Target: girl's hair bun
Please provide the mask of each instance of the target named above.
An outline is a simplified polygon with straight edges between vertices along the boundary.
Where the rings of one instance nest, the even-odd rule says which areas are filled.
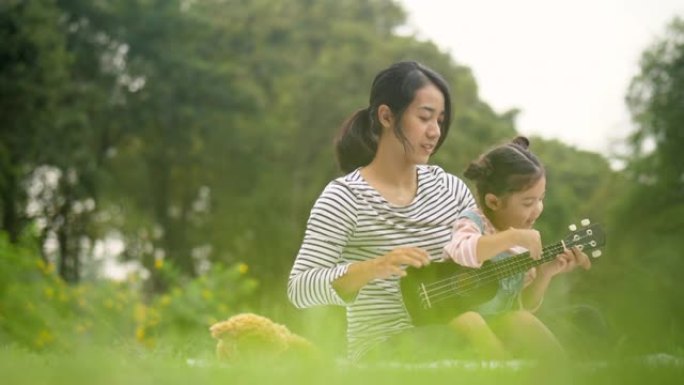
[[[511,143],[515,144],[525,149],[528,149],[530,144],[530,143],[529,139],[523,136],[517,136],[517,137],[513,139]]]
[[[493,171],[491,167],[490,163],[486,158],[482,157],[476,161],[470,163],[464,172],[464,176],[469,179],[475,181],[487,178]]]

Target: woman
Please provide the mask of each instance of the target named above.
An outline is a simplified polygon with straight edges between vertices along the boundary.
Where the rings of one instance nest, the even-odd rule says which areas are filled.
[[[450,240],[452,224],[463,211],[475,207],[475,201],[464,182],[436,166],[427,165],[430,157],[440,148],[448,133],[451,117],[450,95],[446,82],[439,74],[416,62],[399,62],[380,72],[372,83],[369,106],[354,113],[342,126],[336,144],[338,162],[345,175],[330,182],[321,194],[312,208],[302,244],[289,277],[288,296],[294,305],[301,308],[319,305],[339,305],[347,308],[347,334],[349,359],[357,360],[392,337],[409,332],[413,327],[403,304],[398,283],[407,266],[421,267],[442,256],[442,248]],[[480,324],[477,318],[472,324]]]

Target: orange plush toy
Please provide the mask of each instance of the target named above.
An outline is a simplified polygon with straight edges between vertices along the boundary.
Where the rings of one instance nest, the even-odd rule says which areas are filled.
[[[278,324],[265,317],[250,313],[241,313],[210,326],[211,335],[218,340],[216,351],[217,356],[221,361],[236,363],[274,361],[289,361],[303,359],[309,360],[320,356],[317,348],[304,338],[291,332],[286,326]]]

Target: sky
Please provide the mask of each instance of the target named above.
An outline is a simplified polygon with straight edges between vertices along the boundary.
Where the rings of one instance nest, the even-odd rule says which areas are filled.
[[[624,100],[630,81],[639,71],[639,59],[643,51],[665,35],[666,27],[676,14],[684,18],[684,0],[514,0],[397,0],[409,14],[407,32],[434,43],[460,64],[470,67],[478,83],[480,98],[500,113],[516,107],[521,110],[517,120],[518,131],[524,135],[536,135],[549,139],[557,139],[581,149],[601,153],[608,157],[620,150],[620,143],[634,128]]]

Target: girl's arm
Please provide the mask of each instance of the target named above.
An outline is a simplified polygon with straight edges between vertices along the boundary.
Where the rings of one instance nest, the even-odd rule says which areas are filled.
[[[520,296],[520,304],[522,308],[530,311],[531,312],[536,312],[540,307],[547,289],[553,276],[546,274],[539,274],[539,270],[537,268],[533,268],[534,278],[523,290]]]
[[[511,228],[489,235],[484,235],[479,238],[476,248],[477,252],[477,258],[481,263],[492,258],[498,254],[517,246],[523,247],[529,251],[530,255],[533,259],[539,259],[541,255],[541,237],[539,231],[532,229],[520,229]]]
[[[492,234],[483,235],[478,225],[468,218],[464,217],[459,219],[455,222],[451,241],[444,248],[445,254],[459,264],[467,267],[478,268],[486,261],[500,253],[510,249],[515,246],[520,246],[529,250],[532,258],[539,259],[541,252],[541,241],[539,232],[535,230],[517,229],[513,228]]]
[[[589,269],[591,265],[590,261],[586,254],[580,251],[576,248],[571,248],[558,255],[556,259],[546,263],[536,268],[536,277],[523,291],[521,295],[521,304],[524,308],[535,312],[540,306],[546,291],[551,281],[556,275],[574,270],[576,266],[581,266],[585,269]]]

